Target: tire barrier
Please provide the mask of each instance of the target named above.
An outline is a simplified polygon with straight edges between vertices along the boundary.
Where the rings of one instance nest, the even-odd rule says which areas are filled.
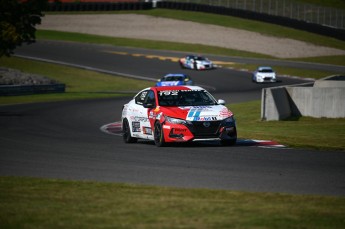
[[[3,96],[24,95],[40,94],[55,93],[64,93],[65,91],[65,84],[48,84],[46,85],[1,85],[0,88],[0,95]]]
[[[109,11],[130,10],[145,10],[152,9],[152,3],[146,2],[120,2],[116,3],[110,2],[79,2],[67,3],[55,2],[57,3],[52,3],[48,4],[46,11],[53,12],[57,12],[62,11],[60,12],[69,11]]]
[[[195,11],[209,13],[238,17],[246,19],[255,20],[288,27],[309,32],[317,34],[335,38],[341,40],[345,40],[345,30],[341,29],[334,28],[304,21],[279,16],[271,15],[238,9],[230,8],[219,6],[215,6],[199,4],[165,1],[157,2],[157,8],[162,8],[180,10],[191,11]]]

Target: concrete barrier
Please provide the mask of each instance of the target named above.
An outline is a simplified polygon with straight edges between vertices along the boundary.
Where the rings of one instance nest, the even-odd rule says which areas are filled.
[[[291,116],[291,111],[289,103],[289,98],[286,90],[285,87],[277,87],[275,88],[265,88],[262,90],[262,94],[261,113],[261,119],[264,120],[281,120],[287,118]]]
[[[341,76],[332,76],[321,80],[319,80],[314,83],[309,83],[297,85],[282,87],[266,88],[262,90],[261,117],[262,120],[282,120],[294,116],[307,116],[319,118],[323,117],[330,118],[345,118],[345,77]]]

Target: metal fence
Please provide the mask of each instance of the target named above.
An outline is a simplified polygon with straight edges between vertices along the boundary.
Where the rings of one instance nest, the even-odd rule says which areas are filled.
[[[172,2],[182,2],[199,4],[203,4],[215,6],[221,6],[230,8],[246,10],[255,12],[260,13],[291,18],[308,22],[336,28],[341,29],[345,29],[345,10],[337,9],[338,8],[324,7],[320,6],[311,4],[301,3],[291,0],[169,0]]]

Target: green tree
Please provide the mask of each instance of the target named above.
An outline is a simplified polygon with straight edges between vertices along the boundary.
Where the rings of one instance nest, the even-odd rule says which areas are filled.
[[[4,55],[10,56],[15,48],[23,43],[31,43],[35,41],[35,34],[36,30],[35,26],[41,23],[41,17],[44,16],[42,12],[47,5],[48,0],[0,0],[0,57]]]

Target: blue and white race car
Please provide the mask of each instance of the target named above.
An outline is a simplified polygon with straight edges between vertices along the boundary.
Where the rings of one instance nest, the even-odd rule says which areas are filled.
[[[176,74],[168,74],[159,79],[155,86],[171,86],[188,85],[193,85],[193,82],[190,76],[183,74],[178,73]]]
[[[192,55],[188,55],[179,59],[179,63],[181,67],[182,68],[186,68],[196,70],[203,70],[212,69],[215,67],[213,63],[207,58],[202,56]]]

